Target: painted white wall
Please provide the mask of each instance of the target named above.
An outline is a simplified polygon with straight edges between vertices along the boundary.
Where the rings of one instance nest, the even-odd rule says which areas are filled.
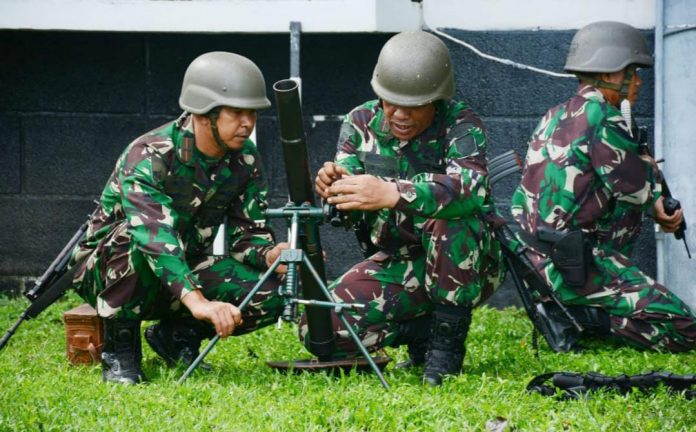
[[[59,29],[78,30],[184,32],[245,32],[256,33],[287,32],[291,21],[301,21],[303,32],[356,32],[395,31],[420,27],[420,5],[407,0],[188,0],[0,0],[0,28],[15,29],[39,29],[46,30]],[[393,10],[399,13],[385,15],[385,11]]]
[[[612,20],[624,22],[639,28],[653,28],[655,23],[655,0],[423,0],[424,20],[430,28],[454,28],[472,30],[528,30],[533,29],[548,30],[577,29],[591,22],[603,20]]]
[[[656,36],[656,74],[663,79],[656,84],[655,103],[656,108],[655,123],[655,156],[665,160],[661,167],[673,196],[680,200],[687,223],[686,239],[694,259],[688,259],[683,242],[670,234],[657,233],[658,245],[657,253],[658,279],[696,312],[696,268],[694,261],[696,254],[696,186],[693,181],[696,152],[693,143],[696,132],[696,124],[693,120],[696,113],[696,88],[693,84],[696,77],[696,34],[695,30],[669,34],[670,29],[696,24],[696,2],[692,0],[664,0],[664,38],[660,47],[660,39]]]
[[[394,32],[421,28],[424,22],[431,28],[455,28],[473,30],[570,29],[578,28],[590,22],[605,19],[621,20],[640,28],[653,28],[655,19],[655,0],[425,0],[421,3],[415,3],[410,0],[0,0],[0,29],[111,31],[198,32],[260,33],[287,32],[290,21],[302,21],[303,32]]]

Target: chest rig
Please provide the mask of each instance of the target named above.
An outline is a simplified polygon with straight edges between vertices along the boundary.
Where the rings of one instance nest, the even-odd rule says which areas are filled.
[[[172,199],[171,208],[179,215],[177,230],[187,239],[193,230],[214,232],[217,227],[224,222],[225,215],[229,212],[241,193],[250,175],[251,168],[245,164],[240,163],[241,153],[231,155],[224,158],[216,165],[206,170],[200,163],[191,160],[190,152],[182,151],[183,160],[176,156],[172,158],[169,167],[164,166],[158,167],[163,173],[164,192]]]
[[[428,146],[429,141],[424,140],[419,143],[418,150],[415,150],[413,142],[401,147],[401,155],[392,156],[377,154],[375,148],[371,151],[358,151],[356,155],[365,168],[365,174],[400,179],[411,178],[417,174],[424,173],[446,174],[446,164],[445,143],[449,142],[456,147],[459,153],[467,156],[476,153],[478,149],[475,141],[470,134],[470,130],[476,125],[466,122],[455,125],[444,137],[436,138],[438,146]],[[401,162],[404,157],[408,162],[408,170],[403,173],[401,169]]]

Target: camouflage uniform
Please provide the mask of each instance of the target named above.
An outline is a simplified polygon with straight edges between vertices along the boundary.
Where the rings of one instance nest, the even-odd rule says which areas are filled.
[[[192,290],[201,289],[207,299],[239,304],[260,278],[260,273],[266,269],[265,253],[273,247],[273,237],[262,212],[266,205],[267,189],[260,159],[254,143],[247,139],[241,151],[228,153],[220,160],[203,155],[195,145],[192,117],[188,114],[140,137],[128,146],[121,156],[101,196],[100,205],[90,220],[85,240],[73,251],[73,262],[82,260],[74,281],[81,296],[97,309],[98,315],[107,318],[144,319],[176,318],[190,314],[179,300]],[[280,312],[281,302],[275,294],[278,280],[271,278],[242,313],[244,321],[241,331],[253,329],[273,322]],[[225,215],[230,257],[210,256],[209,250]]]
[[[380,251],[359,263],[331,284],[330,288],[339,301],[363,303],[368,306],[366,310],[347,313],[348,320],[367,348],[373,351],[392,344],[399,335],[399,322],[431,313],[434,303],[457,306],[482,302],[499,286],[503,275],[499,264],[500,249],[483,220],[483,209],[491,203],[488,183],[485,153],[487,144],[483,125],[477,115],[465,103],[450,101],[437,101],[434,122],[421,135],[409,141],[401,141],[393,136],[379,101],[373,100],[356,108],[346,116],[341,130],[335,162],[354,174],[371,174],[396,183],[401,196],[395,208],[369,212],[354,212],[351,216],[364,218],[371,230],[371,239]],[[357,349],[334,313],[333,319],[339,353],[354,353]]]
[[[564,303],[601,308],[609,313],[611,333],[632,345],[680,351],[691,349],[696,341],[696,319],[692,311],[674,294],[639,270],[628,257],[640,230],[643,212],[651,208],[661,192],[658,172],[639,157],[637,144],[631,137],[619,110],[607,103],[598,88],[582,83],[573,97],[550,110],[539,123],[530,140],[523,177],[512,199],[512,214],[527,233],[535,234],[541,226],[561,231],[581,229],[595,238],[588,280],[584,287],[572,288],[566,284],[550,259],[538,250],[531,249],[530,257],[538,270]]]

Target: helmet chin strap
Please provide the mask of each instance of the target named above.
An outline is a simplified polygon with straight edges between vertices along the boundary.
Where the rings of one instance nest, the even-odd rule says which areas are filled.
[[[213,137],[217,145],[223,152],[227,152],[229,149],[222,139],[220,135],[217,127],[217,123],[221,109],[220,107],[216,107],[210,111],[207,115],[210,121],[210,125]]]
[[[576,73],[576,75],[581,81],[589,84],[595,87],[610,89],[618,92],[620,96],[620,102],[627,99],[630,85],[636,70],[636,66],[629,66],[626,70],[623,80],[621,84],[612,83],[600,80],[593,75],[582,73]]]

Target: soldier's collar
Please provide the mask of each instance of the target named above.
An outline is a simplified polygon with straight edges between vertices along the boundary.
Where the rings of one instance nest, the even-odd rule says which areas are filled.
[[[604,96],[599,89],[589,84],[585,83],[580,83],[576,91],[576,94],[586,99],[597,99],[601,102],[606,102]]]
[[[446,133],[446,129],[447,105],[451,103],[451,101],[438,100],[434,102],[436,111],[432,122],[428,128],[412,140],[419,140],[423,143],[425,143],[438,138]]]
[[[192,115],[188,113],[184,113],[177,121],[177,128],[178,132],[175,143],[177,156],[181,163],[185,165],[190,166],[194,164],[195,158],[194,156],[196,151],[195,146],[195,137],[193,129],[193,124]]]
[[[394,138],[390,131],[390,127],[383,109],[382,106],[381,100],[377,99],[375,105],[373,109],[375,114],[375,115],[370,122],[371,129],[373,130],[375,134],[378,139],[383,139],[390,140]]]

